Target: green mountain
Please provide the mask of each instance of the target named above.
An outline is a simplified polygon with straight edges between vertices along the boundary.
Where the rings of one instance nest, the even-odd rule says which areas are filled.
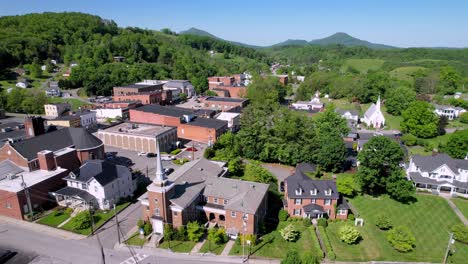
[[[288,39],[288,40],[272,45],[272,47],[283,46],[304,46],[309,44],[306,40],[294,39]]]
[[[208,37],[212,38],[229,42],[236,45],[245,47],[254,48],[262,48],[259,46],[257,46],[243,43],[234,41],[226,40],[218,37],[208,32],[197,28],[191,27],[190,29],[179,32],[180,35],[191,35]]]
[[[340,44],[346,46],[364,46],[369,48],[378,49],[393,49],[398,47],[381,44],[372,43],[367,41],[356,38],[353,37],[347,34],[342,32],[338,32],[328,37],[320,39],[310,41],[309,44],[316,45],[327,45]]]

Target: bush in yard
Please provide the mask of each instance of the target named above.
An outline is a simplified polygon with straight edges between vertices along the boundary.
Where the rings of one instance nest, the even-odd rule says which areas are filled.
[[[73,213],[73,209],[71,208],[66,208],[65,211],[65,213],[71,215]]]
[[[308,227],[311,226],[311,219],[307,218],[304,218],[302,221],[302,222],[304,226],[304,227]]]
[[[406,134],[401,137],[401,141],[407,146],[413,146],[417,144],[417,137],[413,136],[415,135],[410,134]]]
[[[248,240],[249,242],[250,240],[251,246],[255,246],[257,242],[257,238],[256,235],[252,234],[247,234],[243,235],[239,235],[238,237],[238,241],[237,239],[236,242],[238,245],[242,245],[244,242],[245,239],[245,243],[246,245]]]
[[[286,221],[288,219],[289,215],[287,211],[283,209],[281,209],[278,214],[278,219],[281,221]]]
[[[285,258],[281,260],[281,264],[301,264],[302,262],[299,255],[297,251],[293,250],[287,252]]]
[[[164,227],[164,240],[173,240],[174,238],[174,233],[175,233],[171,225],[167,224],[165,224]]]
[[[208,230],[208,234],[207,239],[215,244],[221,244],[226,242],[227,240],[227,236],[225,232],[224,228],[212,228]]]
[[[407,227],[403,226],[399,226],[390,230],[387,235],[387,239],[388,241],[397,251],[402,252],[407,252],[412,251],[415,246],[416,239],[415,238],[411,233]]]
[[[55,217],[59,216],[63,214],[63,211],[59,210],[54,210],[52,214],[54,217]]]
[[[354,214],[350,213],[348,215],[348,220],[353,221],[355,221],[355,217]]]
[[[336,179],[337,191],[345,196],[352,197],[359,193],[360,189],[359,185],[357,181],[353,175],[345,175],[341,176]]]
[[[468,124],[468,112],[464,112],[466,113],[462,113],[460,116],[460,122],[466,124]]]
[[[457,225],[453,226],[452,230],[454,235],[454,238],[458,241],[459,241],[463,243],[468,243],[468,227],[462,224]]]
[[[187,231],[188,239],[191,241],[196,242],[200,241],[200,240],[204,233],[204,231],[203,229],[198,222],[189,222],[187,225]]]
[[[357,243],[360,238],[361,237],[359,231],[354,227],[350,225],[345,225],[341,227],[339,231],[339,236],[342,241],[348,244],[352,244]]]
[[[323,218],[321,218],[317,220],[318,227],[319,226],[321,226],[325,228],[329,225],[328,224],[327,219]]]
[[[383,214],[379,215],[378,215],[376,219],[376,225],[379,229],[383,230],[387,230],[392,228],[393,225],[392,224],[388,216],[389,215]]]
[[[299,239],[300,235],[300,232],[297,230],[293,224],[290,224],[280,231],[281,236],[287,241],[290,242],[295,242]]]
[[[301,262],[301,264],[319,264],[320,262],[318,257],[309,252],[306,252],[303,256]]]
[[[143,228],[144,224],[145,224],[144,220],[140,219],[137,221],[137,224],[138,228]]]
[[[150,234],[151,234],[152,230],[153,231],[151,223],[148,221],[147,223],[146,221],[143,227],[144,235],[146,236]]]
[[[211,147],[207,147],[205,150],[204,154],[204,158],[209,159],[213,158],[216,154],[216,151]]]
[[[183,241],[187,241],[188,239],[187,230],[185,226],[180,226],[176,231],[174,235],[174,240]]]
[[[88,212],[90,211],[85,211],[78,213],[72,220],[72,225],[74,229],[81,230],[91,227],[92,222],[90,213]]]

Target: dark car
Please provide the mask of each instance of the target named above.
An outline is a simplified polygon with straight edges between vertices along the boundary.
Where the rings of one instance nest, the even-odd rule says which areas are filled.
[[[151,157],[155,157],[158,155],[155,153],[150,153],[152,152],[148,153],[147,152],[146,157],[151,158]]]
[[[174,173],[174,169],[172,168],[165,168],[164,171],[165,174],[168,175],[172,173],[173,171]]]

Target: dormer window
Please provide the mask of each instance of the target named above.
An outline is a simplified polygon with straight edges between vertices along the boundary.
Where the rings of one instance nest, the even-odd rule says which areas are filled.
[[[327,194],[328,196],[331,195],[332,192],[330,188],[328,189],[327,189],[324,191],[326,196]]]
[[[299,188],[295,190],[296,195],[302,195],[303,190],[300,188]]]
[[[317,189],[313,189],[311,190],[310,191],[310,195],[317,195]]]

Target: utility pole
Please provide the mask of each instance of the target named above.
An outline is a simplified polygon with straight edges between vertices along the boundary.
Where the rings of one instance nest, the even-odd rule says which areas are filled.
[[[107,263],[105,261],[105,255],[104,250],[101,243],[99,238],[99,234],[96,234],[96,238],[100,249],[101,257],[101,263],[103,264]],[[92,235],[94,235],[94,231],[95,225],[94,220],[93,211],[89,209],[88,211],[89,211],[91,219],[91,227]]]
[[[119,229],[119,225],[118,216],[117,217],[115,202],[113,206],[114,211],[114,215],[116,223],[118,238],[118,242],[120,246],[121,242],[121,241]]]
[[[453,233],[450,233],[450,235],[447,248],[446,251],[443,262],[443,264],[446,264],[447,262],[448,257],[450,250],[451,245],[453,242],[452,243],[453,239]]]
[[[194,152],[195,152],[194,146],[194,142],[192,140],[192,161],[195,160],[195,156]]]
[[[24,179],[23,175],[21,175],[23,191],[24,191],[27,201],[28,208],[30,217],[29,216],[29,221],[33,222],[33,209],[31,203],[30,194],[26,184],[24,180]]]

